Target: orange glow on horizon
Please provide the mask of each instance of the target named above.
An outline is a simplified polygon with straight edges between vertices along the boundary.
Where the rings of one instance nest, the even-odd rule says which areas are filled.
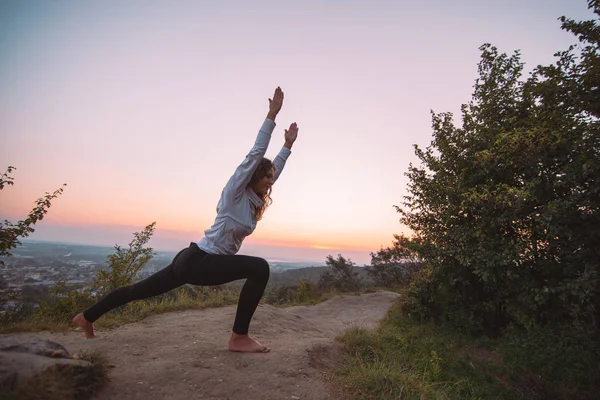
[[[323,250],[330,250],[337,249],[337,247],[333,247],[324,245],[322,245],[315,244],[310,246],[312,248]]]
[[[176,213],[172,207],[165,209],[142,209],[129,204],[120,208],[110,204],[101,205],[99,201],[84,202],[84,207],[79,204],[75,204],[68,196],[64,195],[54,200],[51,208],[41,223],[66,227],[114,229],[125,234],[140,231],[151,222],[156,222],[156,236],[184,241],[196,241],[202,238],[205,230],[212,225],[214,215],[207,217],[198,213],[190,217]],[[307,233],[299,229],[292,231],[279,223],[260,222],[253,234],[245,239],[245,243],[285,248],[301,248],[321,250],[377,251],[382,247],[391,246],[394,235],[408,232],[400,224],[382,229],[374,227],[364,228],[357,232],[348,231],[342,227],[334,228],[325,228],[317,225]],[[20,204],[18,209],[13,209],[6,217],[10,220],[19,220],[26,216],[27,210],[31,208],[29,204]]]
[[[373,243],[373,240],[368,242],[364,240],[356,239],[353,241],[343,241],[339,240],[333,241],[324,239],[312,238],[310,241],[306,240],[280,239],[281,238],[264,237],[256,238],[248,237],[247,239],[248,243],[279,247],[288,247],[309,248],[323,250],[342,250],[365,251],[374,251],[379,249],[383,243]],[[385,243],[392,243],[392,236]]]

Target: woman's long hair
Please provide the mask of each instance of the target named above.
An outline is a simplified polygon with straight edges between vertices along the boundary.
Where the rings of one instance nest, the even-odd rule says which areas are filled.
[[[269,171],[275,169],[275,167],[271,160],[263,157],[255,172],[254,172],[248,185],[251,186],[261,179],[266,176]],[[255,215],[256,221],[260,221],[264,213],[268,206],[272,204],[272,200],[270,196],[272,188],[270,187],[267,193],[261,196],[259,196],[263,202],[263,206],[255,208]]]

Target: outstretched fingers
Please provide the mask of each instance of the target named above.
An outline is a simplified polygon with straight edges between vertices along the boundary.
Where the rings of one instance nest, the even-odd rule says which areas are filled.
[[[279,109],[281,109],[284,97],[284,96],[283,92],[279,86],[275,90],[274,94],[272,99],[269,99],[269,104],[270,108],[279,111]]]
[[[285,130],[284,131],[284,136],[286,141],[289,142],[293,143],[297,139],[298,129],[296,122],[295,122],[290,125],[289,129]]]

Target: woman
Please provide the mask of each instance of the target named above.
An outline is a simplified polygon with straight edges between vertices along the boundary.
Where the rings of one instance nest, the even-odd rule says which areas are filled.
[[[213,225],[199,242],[192,242],[189,247],[179,252],[166,268],[135,284],[117,289],[90,308],[74,317],[73,322],[83,330],[87,338],[95,338],[93,323],[105,313],[130,301],[143,299],[162,294],[187,283],[195,285],[218,285],[241,279],[247,279],[241,291],[232,333],[228,345],[230,351],[249,352],[268,352],[269,348],[248,335],[249,324],[263,294],[269,278],[269,264],[262,258],[240,255],[236,255],[244,238],[252,233],[271,201],[270,195],[272,186],[281,173],[297,137],[298,129],[295,122],[285,132],[285,144],[273,162],[263,157],[266,152],[275,124],[276,117],[282,106],[284,96],[279,86],[269,101],[269,111],[252,149],[227,183],[222,192],[217,208],[217,216]]]

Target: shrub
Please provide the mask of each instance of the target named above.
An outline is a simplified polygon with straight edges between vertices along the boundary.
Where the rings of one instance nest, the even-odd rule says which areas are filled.
[[[336,260],[330,255],[327,256],[326,261],[326,265],[328,268],[322,273],[318,283],[319,290],[326,291],[335,291],[346,292],[359,291],[362,287],[362,281],[357,272],[354,271],[355,264],[350,259],[346,259],[340,254]]]

